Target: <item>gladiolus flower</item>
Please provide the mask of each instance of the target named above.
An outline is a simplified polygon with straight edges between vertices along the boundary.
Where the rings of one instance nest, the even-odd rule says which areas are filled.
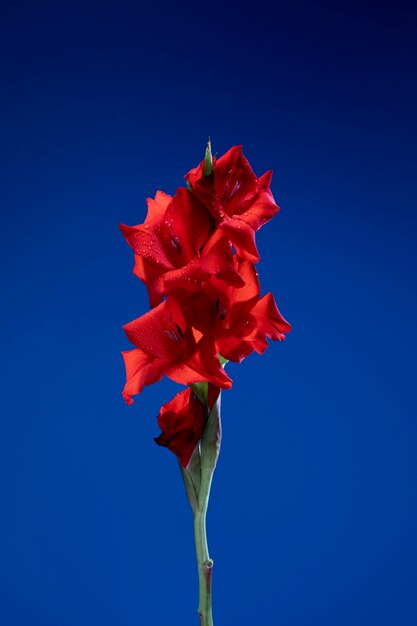
[[[174,292],[177,286],[190,290],[198,290],[203,280],[215,276],[235,285],[242,285],[243,281],[234,268],[231,247],[226,237],[219,231],[213,233],[214,221],[205,207],[187,189],[179,189],[173,198],[159,191],[153,200],[148,198],[148,213],[144,223],[133,227],[120,225],[123,234],[135,253],[134,273],[146,284],[151,306],[156,306],[162,301],[163,296]]]
[[[271,170],[257,178],[243,154],[241,146],[235,146],[218,159],[212,156],[209,140],[204,160],[186,175],[187,189],[178,189],[173,198],[158,190],[154,199],[147,199],[148,209],[145,221],[135,226],[119,226],[135,254],[134,272],[147,287],[151,310],[123,327],[134,349],[123,352],[126,370],[126,383],[122,394],[128,404],[148,385],[158,381],[165,375],[176,382],[189,387],[161,407],[158,422],[161,432],[155,441],[173,452],[178,458],[186,491],[193,513],[199,581],[199,619],[202,626],[212,626],[211,589],[213,562],[208,553],[206,534],[206,516],[212,478],[220,451],[222,433],[220,392],[233,384],[223,367],[229,360],[239,362],[253,352],[264,353],[270,340],[283,340],[292,327],[282,316],[271,293],[260,297],[260,285],[254,264],[259,260],[254,234],[279,211],[270,190]]]
[[[258,179],[243,154],[241,146],[235,146],[218,159],[213,158],[212,171],[208,176],[205,172],[205,160],[196,168],[192,169],[186,176],[189,186],[193,193],[209,211],[215,220],[234,246],[239,257],[256,263],[259,259],[259,255],[255,241],[255,232],[275,215],[279,209],[275,202],[270,189],[272,172],[268,171]]]
[[[215,343],[212,339],[203,337],[188,325],[178,302],[172,296],[139,318],[125,325],[124,329],[129,340],[137,347],[132,350],[122,353],[125,362],[127,377],[123,395],[129,405],[133,402],[132,396],[141,392],[144,386],[157,382],[164,375],[181,384],[188,385],[202,381],[208,381],[221,388],[230,388],[233,383],[222,368],[216,354]]]
[[[239,362],[254,351],[262,354],[268,345],[267,338],[274,340],[285,340],[285,334],[291,330],[291,326],[281,315],[271,293],[259,298],[260,289],[258,276],[253,264],[247,261],[239,261],[235,256],[235,267],[246,283],[243,287],[237,288],[223,283],[214,278],[206,282],[204,291],[187,298],[184,310],[188,320],[194,320],[194,325],[204,336],[212,338],[215,343],[216,349],[225,359]]]
[[[187,467],[190,458],[204,431],[206,420],[206,415],[204,406],[195,396],[190,388],[179,393],[169,402],[162,406],[158,419],[158,423],[162,432],[155,440],[157,444],[169,448],[178,458],[183,467]]]

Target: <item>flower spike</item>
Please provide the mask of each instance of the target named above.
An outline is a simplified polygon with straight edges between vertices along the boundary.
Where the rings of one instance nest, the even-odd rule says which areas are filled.
[[[157,444],[167,448],[177,457],[193,514],[199,577],[199,626],[213,626],[211,603],[211,586],[213,562],[209,555],[206,534],[206,516],[211,484],[220,449],[222,430],[220,407],[222,390],[231,388],[232,381],[224,369],[228,361],[240,362],[254,352],[262,354],[268,346],[268,340],[283,341],[291,327],[281,314],[271,293],[262,296],[258,274],[254,265],[259,259],[255,233],[279,211],[270,188],[272,172],[268,171],[258,179],[239,146],[234,146],[219,158],[213,156],[209,137],[203,160],[186,175],[186,188],[178,188],[173,197],[159,190],[154,197],[147,200],[148,211],[144,221],[134,226],[119,225],[134,254],[134,274],[146,285],[151,309],[124,326],[125,333],[134,348],[123,352],[126,374],[123,396],[127,404],[133,404],[133,397],[164,376],[185,387],[159,409],[158,422],[161,432],[155,439]]]

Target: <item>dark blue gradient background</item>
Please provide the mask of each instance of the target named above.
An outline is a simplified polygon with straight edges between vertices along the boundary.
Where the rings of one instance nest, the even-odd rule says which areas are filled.
[[[273,190],[282,212],[258,234],[262,290],[272,291],[293,329],[287,341],[228,369],[235,385],[223,398],[224,440],[209,511],[209,542],[215,563],[214,608],[215,626],[415,626],[417,622],[417,440],[416,395],[417,311],[416,300],[416,16],[411,3],[395,5],[307,1],[250,4],[102,2],[1,2],[1,286],[0,624],[13,626],[196,626],[197,586],[191,516],[174,456],[155,445],[157,411],[179,388],[168,380],[146,389],[131,408],[121,401],[124,373],[120,351],[130,347],[120,326],[148,310],[145,288],[131,273],[133,258],[118,229],[118,223],[136,224],[145,218],[145,198],[160,188],[171,194],[184,182],[182,176],[201,159],[209,133],[219,154],[240,143],[257,174],[274,169]]]

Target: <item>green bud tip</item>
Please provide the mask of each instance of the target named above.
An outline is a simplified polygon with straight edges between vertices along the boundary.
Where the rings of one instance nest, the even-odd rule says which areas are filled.
[[[211,141],[209,136],[205,153],[204,164],[204,174],[205,176],[209,176],[213,171],[213,162],[211,148]]]

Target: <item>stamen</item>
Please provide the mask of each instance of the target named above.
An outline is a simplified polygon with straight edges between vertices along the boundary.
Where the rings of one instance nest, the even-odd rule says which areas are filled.
[[[181,244],[179,238],[176,236],[171,238],[171,243],[176,252],[179,254],[183,251],[182,250]]]
[[[164,330],[165,334],[172,340],[177,343],[179,343],[181,342],[181,338],[177,335],[175,331],[172,331],[172,332],[165,329]]]

